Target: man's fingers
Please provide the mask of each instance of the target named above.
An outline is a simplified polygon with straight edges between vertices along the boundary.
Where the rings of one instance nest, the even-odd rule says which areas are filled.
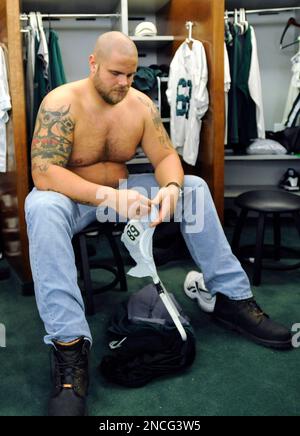
[[[130,219],[135,218],[139,218],[141,217],[149,214],[151,210],[150,206],[146,204],[144,204],[139,201],[134,201],[128,208],[128,216]]]
[[[170,222],[170,199],[168,198],[166,198],[162,201],[161,206],[160,214],[161,220],[162,222],[167,221],[165,222]]]
[[[156,220],[155,220],[151,223],[150,227],[155,227],[160,224],[166,220],[169,220],[170,222],[170,214],[169,210],[168,203],[167,201],[163,201],[161,204],[160,211],[159,209],[159,214]]]
[[[158,195],[152,200],[152,204],[155,205],[159,205],[160,201],[160,196]]]
[[[160,190],[156,196],[155,196],[153,200],[152,198],[152,204],[154,205],[158,205],[160,204],[163,197],[162,196],[163,192],[162,194],[162,190]]]
[[[152,228],[157,226],[162,223],[161,219],[159,219],[154,221],[148,226]]]

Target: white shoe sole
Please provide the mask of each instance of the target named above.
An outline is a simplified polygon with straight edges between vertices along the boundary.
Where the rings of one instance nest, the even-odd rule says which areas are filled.
[[[195,281],[192,277],[195,275],[195,271],[191,271],[186,277],[184,284],[184,291],[187,296],[192,299],[196,299],[199,307],[205,312],[210,313],[212,313],[214,310],[216,300],[216,296],[212,297],[206,289],[204,285],[204,281],[202,287],[204,288],[203,290],[199,289],[195,289],[194,291],[189,290],[189,288],[193,287],[194,289],[193,283],[195,283]]]
[[[283,186],[283,189],[289,191],[298,191],[300,190],[299,187],[293,187],[287,186]]]

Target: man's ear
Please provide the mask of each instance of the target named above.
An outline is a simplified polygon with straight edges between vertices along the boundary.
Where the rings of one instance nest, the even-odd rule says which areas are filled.
[[[90,70],[92,74],[95,74],[97,71],[97,64],[95,58],[95,57],[93,54],[89,56],[89,60]]]

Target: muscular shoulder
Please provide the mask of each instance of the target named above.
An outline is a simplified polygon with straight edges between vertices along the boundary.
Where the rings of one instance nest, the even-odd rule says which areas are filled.
[[[134,93],[133,92],[133,97],[139,110],[142,115],[144,120],[145,126],[153,126],[157,129],[163,128],[160,115],[156,105],[148,96],[141,92],[137,90],[133,89]]]
[[[41,105],[40,111],[46,111],[55,114],[61,114],[61,116],[65,116],[67,114],[72,117],[74,121],[75,121],[80,105],[80,100],[78,87],[77,82],[73,82],[59,87],[50,92],[44,99]]]
[[[132,98],[134,101],[136,106],[147,119],[151,114],[157,110],[156,106],[155,105],[151,99],[146,95],[140,91],[133,88],[131,89],[132,93]]]

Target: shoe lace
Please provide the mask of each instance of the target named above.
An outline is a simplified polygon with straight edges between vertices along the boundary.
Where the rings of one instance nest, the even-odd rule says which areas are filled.
[[[73,380],[76,373],[76,377],[80,377],[84,372],[84,368],[83,370],[82,365],[80,362],[80,357],[77,356],[72,359],[68,359],[68,361],[61,361],[57,360],[56,365],[56,377],[57,383],[56,383],[58,387],[65,387],[70,385],[70,383],[65,382],[70,379]]]
[[[247,301],[247,304],[249,309],[255,316],[259,317],[268,316],[260,307],[254,299],[251,299]]]

